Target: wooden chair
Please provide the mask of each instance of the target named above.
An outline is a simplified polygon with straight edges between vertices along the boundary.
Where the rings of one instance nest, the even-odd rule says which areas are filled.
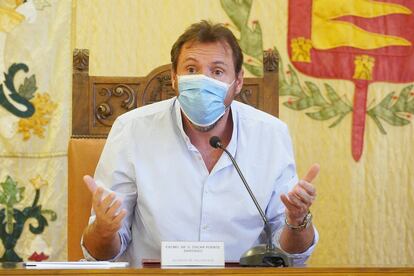
[[[80,246],[80,239],[83,231],[87,224],[90,213],[91,203],[91,196],[82,180],[83,174],[93,175],[107,136],[116,117],[132,109],[159,101],[174,97],[175,93],[171,86],[171,64],[158,67],[144,77],[89,76],[89,51],[85,49],[75,49],[73,55],[72,120],[72,135],[69,142],[68,155],[68,220],[67,224],[68,238],[68,261],[78,260],[83,257]],[[237,99],[278,117],[278,56],[272,51],[264,51],[264,76],[259,78],[245,78],[243,88]]]

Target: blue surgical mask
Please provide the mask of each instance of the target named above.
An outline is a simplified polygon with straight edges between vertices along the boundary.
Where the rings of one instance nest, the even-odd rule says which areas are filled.
[[[218,121],[224,114],[226,110],[226,107],[224,103],[229,88],[233,85],[234,81],[230,84],[225,83],[209,77],[200,74],[198,75],[186,75],[178,76],[178,89],[179,93],[178,100],[180,102],[181,108],[186,117],[194,124],[201,127],[206,127],[211,125]]]

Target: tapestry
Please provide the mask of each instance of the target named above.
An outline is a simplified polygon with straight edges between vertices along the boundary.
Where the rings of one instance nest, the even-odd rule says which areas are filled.
[[[0,261],[21,261],[64,260],[66,256],[67,165],[66,160],[70,121],[71,91],[71,25],[72,3],[68,0],[2,0],[0,4],[0,223]]]

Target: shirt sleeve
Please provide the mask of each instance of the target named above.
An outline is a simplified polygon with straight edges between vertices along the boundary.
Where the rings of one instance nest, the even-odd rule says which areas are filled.
[[[121,234],[122,233],[118,232],[119,236],[120,236],[121,244],[120,250],[116,256],[110,259],[106,260],[107,261],[116,261],[123,253],[126,249],[127,248],[127,244],[124,238],[123,240],[123,237],[125,237],[125,233]],[[84,245],[83,241],[83,237],[82,235],[81,242],[81,248],[84,256],[84,260],[89,261],[99,261],[93,257]],[[120,232],[122,230],[121,228]]]
[[[305,263],[311,255],[315,248],[319,240],[319,235],[317,230],[315,226],[313,226],[315,235],[312,243],[310,247],[305,251],[301,253],[295,254],[290,254],[286,252],[285,253],[292,259],[294,267],[295,266],[299,266],[305,264]],[[283,228],[284,227],[279,228],[274,235],[274,239],[275,245],[276,247],[281,248],[280,243],[280,236],[282,232]]]
[[[280,243],[280,236],[285,224],[285,207],[280,198],[280,194],[286,194],[298,183],[298,179],[291,140],[287,127],[284,125],[281,139],[284,148],[283,157],[284,162],[282,168],[282,169],[275,182],[274,190],[269,204],[266,209],[266,214],[269,219],[273,232],[273,238],[275,245],[279,248],[281,248]],[[293,254],[285,253],[292,258],[293,265],[301,265],[305,263],[310,256],[319,240],[319,234],[314,226],[315,234],[314,239],[312,244],[305,252],[297,254]]]
[[[137,198],[137,190],[135,182],[133,165],[130,157],[128,145],[130,145],[126,139],[131,136],[125,134],[125,128],[117,118],[109,134],[99,161],[95,173],[94,177],[96,184],[116,193],[116,198],[122,201],[120,209],[125,209],[127,213],[126,217],[123,219],[121,228],[118,232],[121,244],[119,253],[109,261],[117,260],[125,251],[131,240],[131,230],[132,220]],[[81,246],[84,256],[88,260],[96,260],[88,251],[83,244],[83,236],[81,242]],[[93,223],[95,219],[95,214],[92,210],[89,220],[89,224]],[[103,193],[105,197],[106,192]]]

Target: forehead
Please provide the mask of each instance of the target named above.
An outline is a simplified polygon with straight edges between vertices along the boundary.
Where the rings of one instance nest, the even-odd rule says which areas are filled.
[[[207,43],[196,41],[189,41],[184,44],[181,50],[180,54],[178,58],[178,66],[191,61],[201,63],[215,63],[220,62],[224,63],[228,65],[232,65],[233,61],[232,50],[226,41],[208,42]]]

